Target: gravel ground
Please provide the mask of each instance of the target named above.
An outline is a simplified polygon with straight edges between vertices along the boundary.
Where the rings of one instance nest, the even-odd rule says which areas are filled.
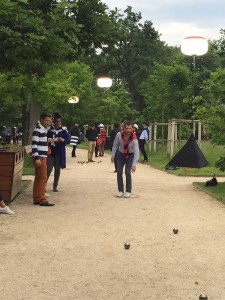
[[[133,197],[129,199],[115,197],[117,191],[116,176],[108,154],[92,163],[79,164],[78,161],[87,161],[87,151],[78,149],[76,158],[71,158],[69,148],[67,154],[67,168],[62,170],[58,194],[52,191],[53,176],[51,176],[47,185],[47,191],[50,195],[49,201],[56,203],[55,207],[41,207],[32,205],[32,184],[11,204],[11,208],[16,211],[16,216],[0,215],[0,241],[1,257],[0,270],[0,300],[46,300],[51,299],[76,300],[117,300],[121,299],[138,300],[146,299],[197,300],[202,292],[206,294],[210,300],[225,300],[225,258],[225,207],[219,202],[193,186],[192,181],[205,181],[206,178],[177,177],[152,168],[148,165],[138,164],[136,172],[133,176]],[[124,249],[124,242],[130,242],[130,250]],[[178,228],[178,234],[173,234],[173,228]],[[25,175],[24,179],[34,179]]]

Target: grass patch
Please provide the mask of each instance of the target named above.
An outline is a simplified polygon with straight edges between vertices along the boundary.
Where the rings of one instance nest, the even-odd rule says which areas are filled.
[[[180,176],[212,176],[214,173],[217,176],[225,176],[225,173],[221,171],[215,167],[215,162],[219,159],[222,154],[225,154],[225,146],[218,146],[214,145],[209,141],[202,141],[201,145],[201,149],[206,158],[208,162],[208,165],[202,168],[197,168],[189,169],[185,167],[180,167],[179,169],[171,171],[166,172]],[[152,152],[147,151],[149,158],[149,164],[153,167],[165,171],[165,167],[168,163],[170,161],[170,157],[167,153],[166,145],[157,144],[157,152],[150,151]],[[176,148],[174,156],[181,148],[185,143],[184,141],[181,145]],[[148,150],[148,146],[146,144],[146,150]]]
[[[193,185],[215,198],[220,201],[224,204],[225,204],[225,193],[224,195],[225,187],[225,182],[219,182],[217,186],[206,187],[204,182],[194,182]]]
[[[32,161],[32,157],[31,157],[28,155],[26,155],[24,159],[23,175],[34,175],[35,173],[34,166]]]

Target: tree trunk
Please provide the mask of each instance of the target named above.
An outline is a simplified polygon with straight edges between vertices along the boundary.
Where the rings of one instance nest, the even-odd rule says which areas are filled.
[[[28,140],[29,124],[29,112],[28,105],[24,100],[24,103],[22,107],[22,145],[24,146],[28,145]]]

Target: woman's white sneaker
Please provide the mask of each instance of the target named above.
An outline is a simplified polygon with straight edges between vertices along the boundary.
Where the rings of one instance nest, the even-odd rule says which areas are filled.
[[[8,206],[3,207],[5,208],[0,208],[0,213],[8,214],[11,215],[15,215],[15,212],[11,210]]]

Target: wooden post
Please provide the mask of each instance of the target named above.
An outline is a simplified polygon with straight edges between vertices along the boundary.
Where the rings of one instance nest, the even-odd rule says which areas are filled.
[[[152,145],[152,124],[150,124],[149,127],[149,150],[151,153]]]
[[[193,130],[193,134],[195,137],[196,127],[196,123],[197,122],[193,121],[193,128],[192,132]]]
[[[157,124],[155,121],[154,126],[154,152],[156,152],[157,138]]]
[[[177,121],[175,124],[175,134],[174,132],[175,138],[174,137],[175,142],[175,146],[177,146],[177,138],[178,134],[177,125]]]
[[[201,145],[201,121],[198,121],[198,144],[200,148]]]
[[[175,130],[175,120],[173,117],[171,127],[171,138],[170,153],[170,157],[172,157],[174,152],[174,144]]]
[[[168,130],[167,145],[167,153],[171,154],[170,153],[170,149],[171,145],[170,147],[171,143],[171,120],[169,120],[168,123]]]

